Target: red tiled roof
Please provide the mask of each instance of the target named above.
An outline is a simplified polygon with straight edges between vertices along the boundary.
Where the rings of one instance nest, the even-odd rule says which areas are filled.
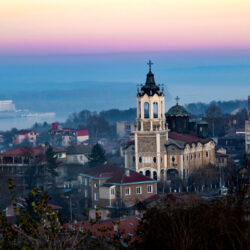
[[[86,129],[77,129],[77,136],[88,136],[89,135],[89,131]]]
[[[101,222],[94,224],[93,225],[88,222],[79,223],[75,225],[76,224],[69,224],[67,225],[79,230],[83,230],[92,232],[94,235],[99,236],[108,235],[113,236],[118,233],[114,231],[114,225],[117,224],[118,226],[119,232],[122,233],[122,234],[124,238],[128,238],[132,237],[133,241],[135,237],[136,239],[136,233],[137,227],[139,223],[139,219],[135,216],[131,216],[124,219],[122,219],[116,222],[116,220],[111,221],[107,221]]]
[[[204,144],[207,143],[213,139],[209,138],[201,138],[197,136],[190,134],[185,134],[174,132],[169,132],[168,135],[168,137],[174,140],[176,140],[191,144],[192,143],[197,143],[199,142]]]
[[[150,178],[143,175],[132,170],[129,170],[129,176],[126,176],[125,172],[125,168],[118,167],[107,165],[102,165],[100,166],[84,170],[83,173],[94,177],[110,177],[110,179],[106,182],[109,183],[118,183],[123,184],[128,183],[139,182],[152,181],[154,180]]]
[[[46,152],[43,149],[39,148],[33,148],[25,147],[22,147],[18,148],[10,150],[7,151],[2,153],[2,155],[24,155],[28,153],[29,154],[34,155],[32,156],[36,155],[43,154]]]

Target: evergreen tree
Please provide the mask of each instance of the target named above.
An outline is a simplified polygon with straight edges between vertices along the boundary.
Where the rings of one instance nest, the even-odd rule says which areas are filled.
[[[104,163],[106,160],[105,151],[101,145],[97,143],[97,144],[94,145],[92,149],[91,153],[89,157],[89,166],[92,167],[96,167],[96,166],[104,164]]]
[[[46,152],[46,160],[47,164],[46,165],[47,169],[47,173],[48,175],[51,179],[54,185],[55,181],[55,177],[59,175],[58,174],[56,170],[58,166],[57,159],[54,151],[53,150],[53,149],[50,145]]]

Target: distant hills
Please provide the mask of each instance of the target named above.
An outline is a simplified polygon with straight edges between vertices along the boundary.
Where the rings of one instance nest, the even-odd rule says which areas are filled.
[[[223,113],[228,114],[229,114],[238,109],[248,108],[247,107],[248,105],[247,100],[232,100],[230,101],[213,101],[207,104],[202,102],[192,103],[185,105],[185,108],[192,114],[196,115],[200,115],[205,114],[205,112],[209,105],[214,104],[220,108]]]

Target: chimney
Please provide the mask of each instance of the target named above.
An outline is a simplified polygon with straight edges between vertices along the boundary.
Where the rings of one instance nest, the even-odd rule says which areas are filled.
[[[125,174],[128,178],[130,175],[130,169],[129,168],[125,168]]]

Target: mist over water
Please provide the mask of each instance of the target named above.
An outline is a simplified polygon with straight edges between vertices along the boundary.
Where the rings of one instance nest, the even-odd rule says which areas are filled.
[[[174,103],[174,97],[178,95],[181,99],[179,103],[184,104],[192,102],[209,102],[213,100],[223,100],[246,99],[250,91],[250,51],[171,51],[169,52],[156,52],[112,54],[61,55],[38,55],[0,56],[0,100],[7,99],[12,99],[18,109],[27,109],[33,112],[55,112],[60,120],[65,119],[71,113],[87,109],[94,111],[99,111],[113,108],[124,109],[136,106],[136,92],[137,84],[144,84],[148,69],[147,62],[150,58],[154,63],[152,68],[157,84],[165,84],[166,98],[166,110]],[[0,123],[6,123],[1,129],[14,125],[13,120],[8,121],[1,119]],[[25,125],[25,120],[19,123]]]

